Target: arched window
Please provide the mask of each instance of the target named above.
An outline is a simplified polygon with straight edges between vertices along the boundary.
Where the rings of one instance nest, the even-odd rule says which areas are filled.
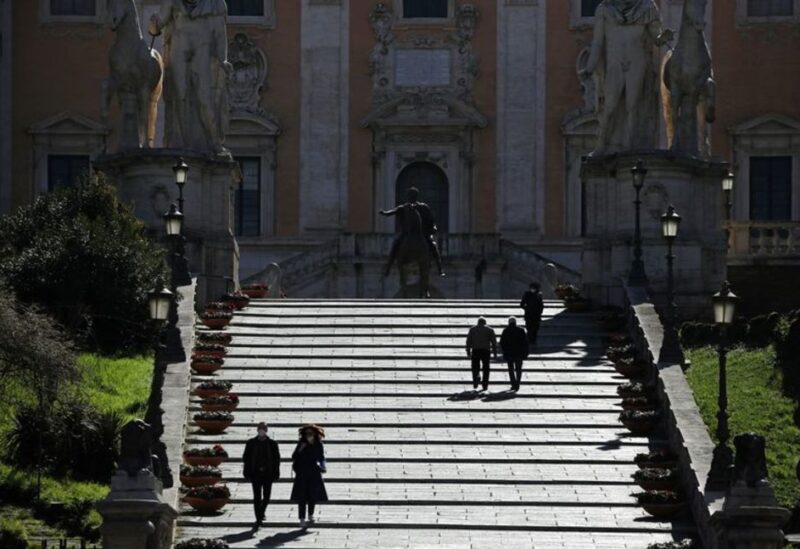
[[[420,192],[419,201],[427,203],[433,212],[440,233],[447,233],[449,225],[449,195],[448,180],[446,175],[437,165],[427,162],[414,162],[405,167],[398,176],[396,184],[396,200],[399,205],[407,201],[407,190],[412,186],[418,188]]]

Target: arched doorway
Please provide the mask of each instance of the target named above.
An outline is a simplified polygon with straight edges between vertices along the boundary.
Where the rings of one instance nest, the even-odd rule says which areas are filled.
[[[449,188],[447,176],[437,165],[427,162],[413,162],[404,168],[397,177],[396,186],[396,203],[401,204],[407,201],[407,190],[413,186],[420,190],[420,201],[428,204],[433,212],[440,233],[448,233],[449,223]]]

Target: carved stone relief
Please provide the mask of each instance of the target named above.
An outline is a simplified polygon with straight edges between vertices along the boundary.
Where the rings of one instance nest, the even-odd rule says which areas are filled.
[[[278,123],[275,115],[265,109],[261,102],[261,94],[267,85],[268,63],[265,53],[244,33],[237,33],[229,44],[228,59],[232,66],[232,70],[227,83],[232,116],[253,115]]]

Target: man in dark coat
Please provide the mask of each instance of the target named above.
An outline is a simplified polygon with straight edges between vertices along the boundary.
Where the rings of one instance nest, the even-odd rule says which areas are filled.
[[[488,390],[489,382],[491,354],[497,359],[497,342],[496,335],[493,329],[487,325],[486,319],[482,317],[478,319],[478,323],[469,330],[466,342],[466,349],[467,355],[471,360],[471,364],[473,380],[473,388],[477,389],[480,383],[484,391]],[[481,380],[481,366],[483,375]]]
[[[542,314],[544,309],[543,298],[540,289],[540,284],[537,282],[532,282],[529,287],[529,290],[525,292],[522,298],[520,306],[524,311],[524,315],[529,345],[535,345],[537,340],[538,331],[540,326]]]
[[[272,484],[280,478],[280,456],[278,444],[272,439],[267,436],[268,427],[266,423],[260,422],[257,427],[258,435],[246,442],[243,458],[243,468],[244,478],[252,484],[256,522],[254,528],[260,527],[263,522],[266,509],[271,497]]]
[[[511,387],[513,391],[518,391],[520,387],[523,361],[528,356],[529,346],[525,331],[522,327],[517,326],[517,322],[515,317],[508,318],[508,325],[504,330],[501,336],[500,345],[504,358],[508,365]]]

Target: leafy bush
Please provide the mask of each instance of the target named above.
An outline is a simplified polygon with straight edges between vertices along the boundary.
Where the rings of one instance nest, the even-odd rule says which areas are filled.
[[[89,345],[105,352],[144,349],[153,338],[152,328],[148,327],[147,292],[168,280],[162,253],[148,237],[144,226],[117,198],[115,189],[99,176],[85,176],[76,186],[63,188],[40,196],[30,205],[21,208],[0,220],[0,273],[23,302],[40,304]]]
[[[39,407],[26,405],[20,406],[14,415],[12,427],[7,436],[6,445],[8,463],[24,468],[34,468],[38,465],[48,472],[58,476],[70,474],[76,478],[107,482],[114,471],[118,454],[117,445],[124,418],[115,412],[99,412],[83,402],[56,403],[50,414],[43,414]]]
[[[27,532],[23,524],[18,520],[0,519],[0,547],[7,549],[28,549],[29,545]]]
[[[180,542],[175,545],[175,549],[229,549],[229,545],[225,542],[218,539],[213,539],[193,538],[188,540]]]

